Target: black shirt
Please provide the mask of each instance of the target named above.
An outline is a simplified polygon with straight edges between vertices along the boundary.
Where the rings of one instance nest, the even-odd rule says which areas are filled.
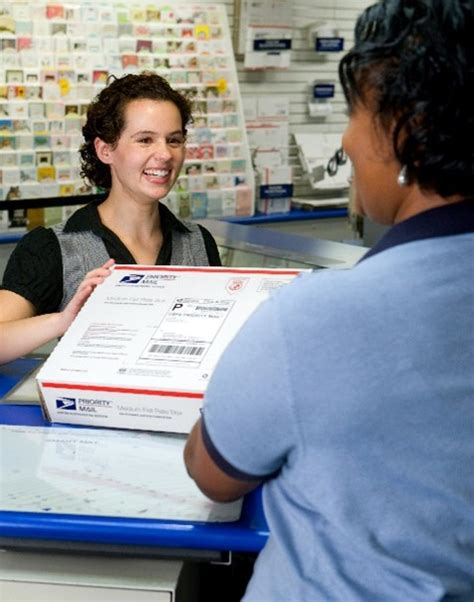
[[[49,313],[57,311],[63,297],[63,271],[60,245],[55,234],[50,228],[39,227],[25,235],[16,246],[6,267],[3,280],[2,289],[17,293],[32,303],[39,314]],[[97,201],[80,208],[66,222],[64,232],[90,231],[102,238],[109,255],[118,264],[137,264],[130,252],[116,234],[101,223],[98,207],[101,201]],[[172,230],[188,231],[187,227],[166,207],[161,203],[159,204],[163,243],[156,261],[156,265],[170,265],[172,251]],[[210,266],[220,266],[221,263],[216,243],[207,229],[199,225],[204,241]]]

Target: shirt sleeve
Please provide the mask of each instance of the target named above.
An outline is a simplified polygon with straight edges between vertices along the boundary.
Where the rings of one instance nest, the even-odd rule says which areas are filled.
[[[36,309],[38,314],[50,313],[58,310],[63,296],[63,282],[61,253],[57,238],[52,230],[40,227],[25,235],[17,244],[10,257],[5,270],[1,288],[15,293],[23,297],[32,303]]]
[[[292,408],[291,383],[286,348],[279,326],[277,302],[271,299],[263,303],[247,321],[225,351],[214,371],[205,396],[203,411],[203,438],[207,451],[216,463],[228,476],[245,480],[269,477],[283,466],[297,440],[296,425]]]
[[[209,231],[203,226],[198,224],[199,227],[204,240],[205,248],[207,253],[210,266],[222,266],[221,261],[217,245],[213,237]]]

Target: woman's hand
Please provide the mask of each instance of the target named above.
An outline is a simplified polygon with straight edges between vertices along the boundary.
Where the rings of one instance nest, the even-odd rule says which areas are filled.
[[[61,320],[61,328],[63,329],[61,335],[65,332],[79,312],[82,307],[91,294],[94,289],[99,285],[108,277],[115,262],[113,259],[110,259],[102,265],[102,266],[87,273],[84,279],[79,286],[74,296],[62,312],[60,312]]]

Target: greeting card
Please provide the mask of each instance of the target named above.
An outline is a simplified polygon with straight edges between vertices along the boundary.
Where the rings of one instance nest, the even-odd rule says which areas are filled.
[[[65,19],[64,6],[59,4],[53,5],[55,4],[51,4],[46,6],[46,12],[45,10],[46,18],[49,19]]]

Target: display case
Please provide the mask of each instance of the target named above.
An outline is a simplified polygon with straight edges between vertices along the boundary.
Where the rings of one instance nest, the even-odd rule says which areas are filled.
[[[311,236],[294,235],[252,226],[225,222],[218,220],[200,220],[200,224],[204,225],[212,234],[216,240],[223,265],[227,267],[255,267],[313,269],[336,268],[351,268],[369,249],[365,247],[331,241]],[[0,234],[0,277],[16,242],[22,237],[21,233]]]
[[[218,245],[222,263],[225,267],[254,267],[316,269],[333,268],[340,269],[349,268],[356,264],[369,249],[365,247],[332,241],[307,236],[288,234],[246,225],[231,223],[215,220],[203,220],[199,222],[206,227],[213,235]]]

